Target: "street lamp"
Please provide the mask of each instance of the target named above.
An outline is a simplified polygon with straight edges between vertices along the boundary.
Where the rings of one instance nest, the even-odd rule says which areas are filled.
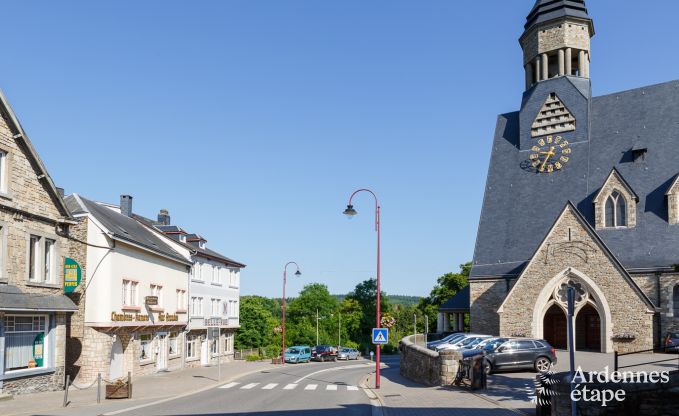
[[[292,261],[285,264],[283,278],[283,286],[282,309],[282,345],[281,364],[284,365],[285,361],[285,330],[286,308],[286,297],[285,293],[286,279],[287,268],[289,264],[294,264],[297,269],[294,275],[298,276],[302,275],[296,262]]]
[[[359,189],[353,192],[349,199],[347,207],[343,213],[345,215],[350,219],[359,213],[354,208],[352,204],[352,200],[355,195],[360,192],[368,192],[375,198],[375,229],[377,233],[377,267],[376,280],[377,292],[376,299],[377,303],[376,308],[376,327],[381,328],[380,283],[380,206],[376,194],[372,191],[368,189]],[[381,347],[378,343],[376,346],[376,388],[380,388],[380,355]]]

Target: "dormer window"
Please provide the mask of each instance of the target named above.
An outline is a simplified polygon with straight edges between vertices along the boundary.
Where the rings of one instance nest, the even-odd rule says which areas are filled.
[[[618,191],[614,191],[606,200],[605,213],[605,224],[606,228],[623,227],[627,227],[626,208],[626,204],[625,199]]]

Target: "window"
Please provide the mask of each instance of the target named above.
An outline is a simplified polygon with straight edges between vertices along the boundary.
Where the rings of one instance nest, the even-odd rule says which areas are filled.
[[[7,175],[8,177],[7,168],[7,153],[3,151],[0,151],[0,193],[7,193],[8,189],[8,180]]]
[[[153,358],[151,354],[152,354],[151,348],[153,337],[149,334],[145,334],[140,336],[140,361],[149,360]]]
[[[220,283],[219,274],[219,268],[215,266],[213,266],[212,269],[212,282],[215,283]]]
[[[34,281],[39,281],[38,270],[38,261],[39,243],[40,237],[31,235],[29,241],[29,266],[28,264],[29,272],[29,280]]]
[[[229,269],[229,285],[232,287],[238,287],[238,271],[235,269]]]
[[[200,263],[195,263],[194,267],[195,271],[194,274],[194,278],[197,280],[203,280],[202,275],[202,264]]]
[[[131,306],[135,307],[138,306],[137,292],[137,288],[138,282],[129,280],[123,280],[122,289],[122,306]]]
[[[673,314],[675,318],[679,318],[679,285],[676,285],[673,290],[673,298],[674,314]]]
[[[162,286],[155,284],[151,284],[150,286],[151,294],[152,296],[156,296],[158,299],[158,303],[156,307],[161,309],[163,304],[162,299]]]
[[[217,338],[211,340],[210,349],[212,355],[216,355],[219,351],[218,350],[218,346],[220,342],[221,337],[217,337]]]
[[[605,212],[605,224],[606,228],[623,227],[627,226],[626,211],[626,204],[625,199],[619,192],[615,191],[606,199]]]
[[[177,299],[176,310],[181,311],[187,310],[186,309],[186,292],[187,291],[178,289],[176,292],[177,292]]]
[[[224,352],[227,353],[232,351],[231,345],[232,345],[233,338],[233,334],[231,333],[227,333],[225,336],[224,348]]]
[[[171,332],[169,335],[168,339],[168,343],[169,355],[175,355],[179,354],[177,338],[178,334],[175,332]]]
[[[220,300],[218,299],[213,299],[215,298],[211,299],[211,316],[215,317],[220,316]]]
[[[55,249],[54,251],[55,244],[55,240],[44,238],[44,281],[52,281],[51,277],[54,273],[55,255]]]
[[[186,357],[189,358],[196,358],[197,344],[197,339],[195,335],[192,335],[187,337],[187,344]]]
[[[54,283],[56,279],[56,240],[35,235],[30,235],[28,242],[28,278],[30,282],[45,283]]]
[[[229,315],[229,303],[228,301],[224,301],[222,304],[222,315],[226,317],[230,316]]]
[[[203,299],[202,297],[198,297],[197,300],[197,308],[198,310],[197,315],[203,316]]]
[[[11,315],[4,318],[5,331],[4,332],[5,342],[4,371],[10,371],[32,368],[47,367],[47,357],[45,345],[47,341],[47,333],[46,316],[42,315]]]

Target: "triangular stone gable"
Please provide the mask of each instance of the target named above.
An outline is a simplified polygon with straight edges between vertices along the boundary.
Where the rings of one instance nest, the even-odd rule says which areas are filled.
[[[642,292],[622,266],[574,206],[568,203],[553,225],[499,308],[501,336],[517,336],[521,335],[543,337],[541,326],[545,310],[553,294],[553,289],[563,279],[570,276],[581,281],[590,293],[590,297],[602,315],[601,320],[608,334],[604,347],[607,351],[612,346],[611,339],[616,333],[630,333],[637,334],[637,339],[652,338],[652,314],[655,309],[648,297]]]
[[[631,228],[636,226],[636,203],[640,199],[617,169],[613,168],[594,198],[593,202],[595,206],[595,227],[598,229],[605,228],[605,204],[606,200],[614,191],[618,191],[625,199],[627,212],[627,227]]]
[[[531,136],[535,137],[565,132],[574,131],[576,127],[576,119],[555,93],[550,93],[537,115],[531,126]]]
[[[0,92],[0,150],[6,154],[6,161],[5,172],[7,179],[5,186],[6,191],[0,198],[0,203],[23,211],[49,218],[54,220],[70,216],[63,199],[59,194],[30,140],[22,128],[4,95]]]
[[[668,188],[665,194],[667,196],[672,195],[670,194],[675,194],[679,193],[679,174],[677,174]]]
[[[665,194],[667,198],[668,222],[669,224],[674,225],[679,224],[679,174],[675,176],[675,177],[670,185],[667,190]]]

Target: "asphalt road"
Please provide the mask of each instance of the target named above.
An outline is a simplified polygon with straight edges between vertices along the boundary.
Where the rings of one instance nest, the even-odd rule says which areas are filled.
[[[151,406],[117,414],[121,416],[153,416],[208,415],[250,415],[263,416],[267,415],[298,416],[371,416],[372,409],[368,398],[359,385],[366,375],[374,370],[374,363],[362,359],[357,361],[298,364],[287,364],[283,367],[252,374],[203,392]]]

